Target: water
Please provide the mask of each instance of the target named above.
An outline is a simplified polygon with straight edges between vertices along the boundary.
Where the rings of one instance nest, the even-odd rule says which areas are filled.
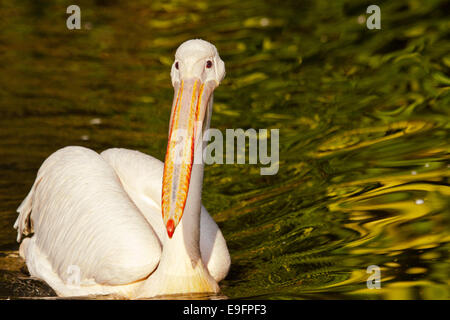
[[[131,4],[117,1],[78,1],[82,14],[82,30],[68,31],[65,26],[67,1],[3,1],[0,5],[0,223],[0,297],[50,297],[55,294],[43,283],[30,279],[17,253],[16,233],[12,226],[16,217],[15,210],[29,190],[40,165],[47,156],[65,145],[81,145],[100,151],[112,147],[137,149],[163,160],[166,143],[172,92],[169,75],[173,54],[178,45],[189,38],[199,37],[214,42],[226,64],[227,76],[216,92],[212,127],[224,130],[228,128],[280,128],[280,169],[276,176],[260,176],[259,165],[214,165],[206,167],[203,201],[222,229],[232,255],[232,267],[226,280],[221,283],[223,298],[301,299],[305,298],[424,299],[448,299],[450,262],[449,113],[450,29],[448,1],[378,1],[382,14],[382,30],[368,30],[365,26],[365,10],[370,3],[350,1],[259,1],[225,0],[212,3],[204,1],[135,1]],[[366,267],[377,264],[381,269],[381,289],[368,290]]]

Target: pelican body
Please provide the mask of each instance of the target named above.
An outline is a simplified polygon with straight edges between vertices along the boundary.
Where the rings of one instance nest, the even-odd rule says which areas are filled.
[[[204,166],[201,158],[204,145],[202,133],[209,128],[212,111],[213,92],[225,75],[224,64],[213,44],[197,39],[184,42],[177,50],[171,72],[174,94],[165,162],[137,151],[122,149],[108,149],[100,154],[83,147],[71,146],[58,150],[47,158],[40,168],[31,190],[17,210],[19,214],[14,226],[18,231],[17,241],[21,242],[19,253],[25,260],[31,276],[41,279],[51,286],[59,296],[76,296],[112,294],[127,298],[146,298],[160,295],[219,292],[218,283],[227,275],[230,265],[230,257],[224,237],[217,225],[202,205],[201,198]]]

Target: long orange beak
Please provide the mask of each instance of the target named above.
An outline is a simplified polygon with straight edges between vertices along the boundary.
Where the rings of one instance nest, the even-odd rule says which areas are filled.
[[[211,95],[216,85],[215,81],[208,81],[204,84],[197,78],[183,80],[175,85],[174,101],[173,101],[170,124],[169,135],[164,167],[162,197],[162,210],[163,220],[166,227],[169,238],[171,238],[175,230],[183,215],[188,195],[195,150],[197,144],[202,143],[202,126]]]

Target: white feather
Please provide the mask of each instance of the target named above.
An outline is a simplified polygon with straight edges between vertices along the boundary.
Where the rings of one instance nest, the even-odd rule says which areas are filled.
[[[162,180],[164,164],[162,161],[138,151],[116,148],[104,150],[101,154],[110,165],[114,168],[122,183],[125,190],[152,226],[162,244],[167,238],[167,233],[161,217],[161,206]],[[219,228],[204,206],[201,206],[200,227],[200,250],[202,258],[210,273],[217,282],[223,280],[228,273],[231,262],[227,247],[226,242]]]
[[[23,234],[27,235],[35,231],[31,238],[25,238],[21,245],[21,255],[25,258],[30,274],[47,282],[62,296],[74,296],[92,294],[119,294],[132,297],[142,281],[154,271],[160,261],[161,246],[167,238],[161,215],[160,205],[163,163],[159,160],[137,151],[122,149],[108,149],[99,155],[90,149],[79,147],[66,147],[55,152],[45,160],[38,172],[36,180],[30,192],[18,208],[19,216],[14,226],[18,229],[18,242]],[[202,205],[200,225],[200,248],[202,259],[212,277],[219,283],[229,271],[230,259],[225,240],[218,226]],[[68,283],[70,266],[77,266],[81,271],[81,287]]]
[[[80,267],[82,281],[91,279],[100,284],[115,285],[126,284],[147,277],[156,267],[159,262],[161,251],[160,243],[151,226],[136,207],[124,190],[112,167],[99,155],[93,151],[82,147],[66,147],[52,154],[43,164],[38,173],[36,181],[30,193],[19,208],[20,215],[16,223],[19,227],[19,233],[25,230],[31,232],[25,223],[30,219],[35,232],[33,238],[41,253],[50,261],[55,272],[63,280],[67,280],[69,266],[74,265]]]

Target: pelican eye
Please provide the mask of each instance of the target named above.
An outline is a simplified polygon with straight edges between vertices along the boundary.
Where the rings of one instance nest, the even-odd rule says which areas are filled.
[[[175,64],[175,68],[178,70],[179,69],[179,65],[177,61]]]
[[[211,68],[212,66],[212,61],[210,60],[208,60],[206,64],[206,68]]]

